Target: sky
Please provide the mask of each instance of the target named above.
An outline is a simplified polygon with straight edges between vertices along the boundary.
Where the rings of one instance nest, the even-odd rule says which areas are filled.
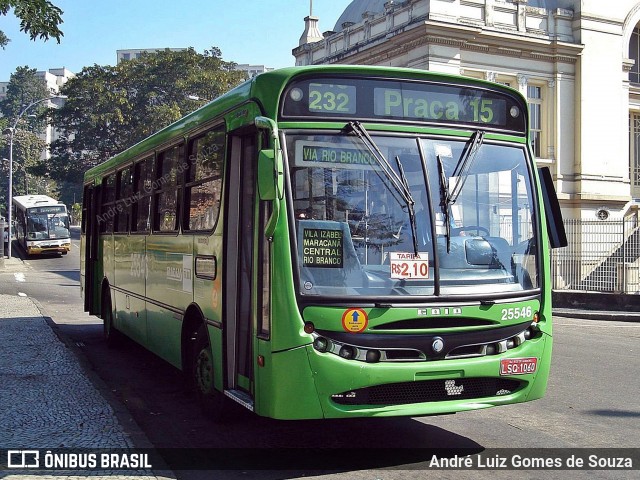
[[[290,50],[296,47],[304,28],[304,17],[309,14],[310,0],[234,0],[227,2],[215,0],[49,0],[63,10],[61,29],[64,34],[59,45],[55,39],[31,41],[29,35],[19,31],[19,21],[11,11],[5,16],[0,16],[0,28],[11,40],[4,50],[0,49],[0,81],[7,81],[18,66],[28,66],[39,71],[64,67],[77,74],[85,66],[100,65],[116,65],[116,50],[120,49],[193,47],[199,54],[213,46],[220,48],[224,60],[242,64],[257,64],[275,68],[292,66],[295,62]],[[351,0],[314,0],[312,13],[319,18],[320,32],[330,30]]]

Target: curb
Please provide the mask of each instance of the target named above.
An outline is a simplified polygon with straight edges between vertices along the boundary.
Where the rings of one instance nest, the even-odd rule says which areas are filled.
[[[640,312],[608,311],[587,310],[577,309],[567,309],[560,308],[551,310],[554,317],[573,318],[578,319],[607,321],[630,322],[640,323]]]

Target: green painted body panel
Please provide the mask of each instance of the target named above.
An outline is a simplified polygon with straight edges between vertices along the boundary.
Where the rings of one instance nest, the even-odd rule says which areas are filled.
[[[496,304],[484,306],[462,306],[460,314],[441,315],[432,313],[432,309],[438,305],[421,307],[363,308],[368,316],[368,326],[362,333],[372,334],[381,333],[376,327],[392,322],[397,321],[418,318],[428,319],[432,318],[453,320],[458,317],[467,318],[481,319],[495,322],[495,327],[502,327],[520,324],[529,319],[520,317],[501,321],[502,309],[517,308],[519,313],[523,308],[530,307],[533,312],[538,311],[540,302],[536,300]],[[342,317],[347,308],[343,307],[319,306],[310,306],[305,308],[303,315],[304,321],[313,323],[317,330],[334,331],[343,332]],[[452,328],[429,328],[428,333],[441,334],[465,331],[469,332],[487,330],[486,326],[471,326]],[[384,328],[384,334],[399,334],[406,333],[406,331]],[[427,333],[427,330],[411,329],[412,334]],[[357,334],[353,334],[354,340],[357,344]],[[361,307],[355,303],[353,307]]]
[[[272,324],[271,347],[273,351],[280,351],[295,348],[309,343],[309,337],[303,330],[304,324],[297,305],[295,289],[293,279],[292,262],[287,214],[283,206],[280,220],[274,233],[274,239],[272,243],[273,253],[273,263],[276,267],[272,269],[272,283],[275,287],[272,291],[272,310],[271,314]]]
[[[269,352],[268,345],[265,341],[264,348],[257,351],[267,353],[265,367],[260,369],[256,376],[256,393],[255,412],[261,415],[279,419],[302,419],[321,418],[325,416],[322,410],[321,402],[316,389],[315,373],[310,367],[307,348],[301,347],[277,353]]]
[[[222,392],[224,388],[223,381],[223,371],[224,365],[222,361],[223,343],[223,330],[208,324],[208,332],[213,354],[216,360],[214,364],[214,384],[216,389]]]
[[[253,102],[246,103],[238,108],[236,108],[225,115],[225,122],[227,127],[227,131],[232,131],[236,129],[253,123],[254,119],[258,116],[262,115],[259,105],[252,101]]]
[[[180,350],[182,314],[193,300],[193,236],[159,235],[148,236],[146,253],[147,259],[147,290],[146,295],[149,300],[158,304],[167,305],[154,315],[149,315],[148,322],[148,348],[178,367],[181,363]],[[178,310],[168,314],[167,307]]]
[[[114,324],[118,330],[126,334],[139,343],[145,345],[147,341],[147,312],[145,303],[144,262],[145,236],[113,235],[114,264],[114,275],[111,284],[117,286],[120,290],[115,290],[113,294],[115,301],[113,306],[115,310]]]
[[[368,132],[381,132],[404,133],[423,135],[442,136],[469,138],[472,134],[469,129],[459,130],[419,126],[394,125],[364,122],[363,124]],[[345,127],[345,122],[279,122],[279,128],[283,130],[299,130],[303,129],[326,130],[341,130]],[[491,133],[487,133],[484,139],[491,140],[502,141],[520,144],[527,144],[527,139],[523,137]]]
[[[553,344],[551,335],[548,335],[544,344],[544,349],[539,359],[539,365],[536,374],[536,380],[532,385],[528,392],[526,399],[526,401],[532,401],[543,397],[546,391],[549,374],[550,374]],[[547,323],[550,329],[550,322]]]

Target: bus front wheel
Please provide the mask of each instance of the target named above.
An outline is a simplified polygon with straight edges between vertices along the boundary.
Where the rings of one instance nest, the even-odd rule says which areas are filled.
[[[226,399],[223,394],[216,389],[214,383],[214,362],[205,326],[203,324],[194,334],[194,338],[191,362],[191,369],[192,383],[198,398],[198,401],[205,414],[212,419],[219,422],[224,420],[224,412],[226,403]]]

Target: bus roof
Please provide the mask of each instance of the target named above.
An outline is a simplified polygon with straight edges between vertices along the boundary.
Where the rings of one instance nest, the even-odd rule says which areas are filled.
[[[422,70],[397,67],[349,65],[317,65],[313,66],[289,67],[262,73],[246,81],[205,105],[127,149],[101,164],[85,172],[85,183],[93,181],[121,164],[125,164],[141,155],[185,136],[191,131],[201,127],[205,123],[221,117],[224,113],[254,99],[262,110],[264,115],[277,120],[280,101],[284,89],[295,77],[316,74],[360,75],[383,76],[391,79],[395,78],[449,82],[503,91],[520,97],[525,106],[527,102],[518,91],[504,85],[477,79]]]
[[[13,204],[20,208],[24,209],[43,206],[51,206],[64,205],[63,203],[48,196],[44,195],[26,195],[22,196],[13,196]]]

